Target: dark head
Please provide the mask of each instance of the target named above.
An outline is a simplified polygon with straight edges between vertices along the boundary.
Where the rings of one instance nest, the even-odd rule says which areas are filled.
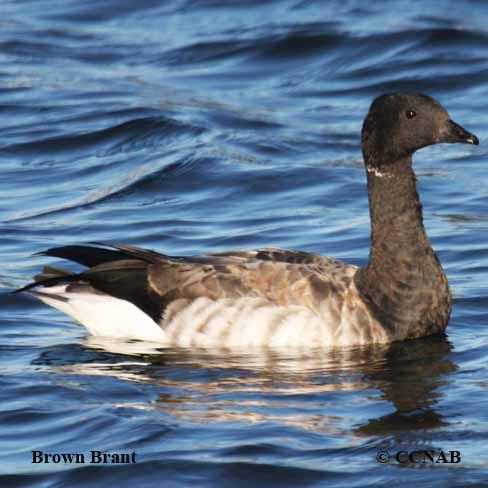
[[[446,110],[434,99],[426,95],[413,93],[394,93],[380,96],[373,101],[363,125],[362,134],[362,146],[365,162],[368,167],[386,168],[397,161],[410,157],[416,150],[429,145],[445,142],[451,143],[458,142],[478,145],[479,141],[477,137],[452,121]]]

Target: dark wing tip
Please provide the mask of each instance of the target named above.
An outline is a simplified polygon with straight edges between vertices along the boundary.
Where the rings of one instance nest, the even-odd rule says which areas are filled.
[[[66,246],[54,247],[40,252],[35,255],[55,257],[76,262],[87,267],[92,267],[107,262],[127,259],[126,255],[116,250],[109,249],[84,245],[68,245]],[[108,248],[109,244],[102,244]]]

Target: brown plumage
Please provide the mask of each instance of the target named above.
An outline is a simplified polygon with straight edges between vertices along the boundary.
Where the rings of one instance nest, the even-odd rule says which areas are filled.
[[[72,260],[89,268],[74,274],[49,266],[33,282],[18,291],[31,291],[42,300],[64,311],[82,323],[94,334],[116,335],[155,340],[183,345],[298,345],[308,347],[316,345],[345,345],[392,341],[422,336],[444,331],[451,310],[451,297],[446,277],[425,233],[411,156],[419,148],[439,142],[462,142],[478,144],[477,138],[453,122],[439,103],[427,96],[418,94],[391,94],[377,98],[372,105],[363,126],[362,145],[368,181],[368,190],[372,227],[370,256],[366,267],[360,268],[313,253],[272,248],[184,257],[175,257],[127,245],[71,246],[49,249],[43,254]],[[111,316],[106,306],[110,302],[124,314]],[[96,316],[94,300],[99,308],[101,317]]]

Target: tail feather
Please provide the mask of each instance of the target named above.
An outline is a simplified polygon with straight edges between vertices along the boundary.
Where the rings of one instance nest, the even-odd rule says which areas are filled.
[[[46,287],[69,283],[77,280],[77,275],[63,269],[51,266],[44,266],[41,272],[34,276],[34,281],[26,285],[11,292],[11,293],[15,294],[31,290],[38,287]]]
[[[165,305],[161,298],[148,284],[148,268],[153,264],[169,259],[162,254],[132,246],[101,243],[96,243],[91,246],[77,245],[52,248],[41,253],[48,256],[64,258],[89,267],[82,272],[73,272],[51,266],[44,267],[41,273],[34,277],[34,281],[14,291],[13,293],[30,292],[35,294],[44,301],[52,300],[44,294],[57,294],[53,288],[64,284],[63,293],[87,293],[91,295],[104,294],[131,303],[145,313],[157,324],[161,318]],[[115,250],[95,246],[113,247]],[[41,286],[45,289],[32,291]]]
[[[30,293],[35,296],[36,296],[40,299],[46,303],[48,303],[53,300],[62,302],[67,303],[70,301],[67,297],[60,295],[62,294],[47,293],[40,291],[31,291]],[[60,309],[54,305],[50,304],[56,308]]]
[[[38,279],[39,276],[42,276],[43,273],[41,273],[35,277],[35,281],[31,282],[26,285],[11,292],[13,294],[29,291],[35,288],[40,287],[48,287],[55,286],[61,284],[66,284],[72,282],[78,281],[80,277],[76,274],[67,274],[63,276],[56,276],[50,277],[43,279]]]
[[[34,280],[36,282],[58,277],[59,278],[68,276],[72,273],[61,268],[56,267],[52,266],[44,266],[41,272],[34,276]]]

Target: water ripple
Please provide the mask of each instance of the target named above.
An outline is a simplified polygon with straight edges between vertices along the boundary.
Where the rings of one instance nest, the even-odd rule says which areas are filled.
[[[225,2],[221,0],[130,1],[80,0],[45,2],[4,0],[0,22],[0,163],[1,286],[7,291],[26,282],[44,264],[58,264],[55,260],[31,255],[50,246],[95,241],[126,242],[180,255],[273,245],[319,252],[363,265],[369,251],[369,219],[359,136],[363,117],[373,96],[390,90],[424,91],[440,98],[457,120],[480,136],[481,147],[437,147],[420,151],[414,159],[427,230],[447,273],[455,299],[447,336],[387,346],[325,351],[243,351],[164,349],[155,344],[86,337],[83,328],[28,296],[0,295],[0,397],[2,486],[97,486],[105,484],[153,486],[165,479],[168,486],[375,486],[401,482],[436,487],[483,485],[486,477],[486,357],[488,349],[486,272],[488,268],[486,144],[488,82],[486,3],[477,1],[378,2],[299,0]],[[32,450],[51,452],[137,452],[138,463],[124,466],[32,464]],[[461,450],[461,467],[380,465],[374,460],[378,450]]]

